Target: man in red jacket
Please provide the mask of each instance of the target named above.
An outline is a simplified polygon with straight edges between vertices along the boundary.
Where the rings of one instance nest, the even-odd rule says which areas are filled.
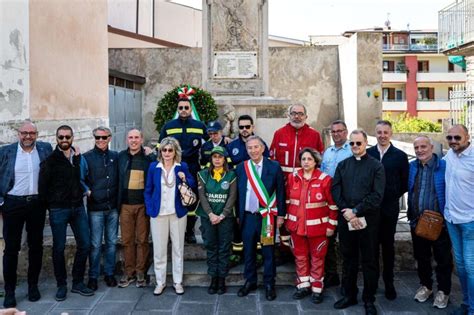
[[[306,124],[307,114],[306,106],[299,104],[293,104],[288,109],[288,113],[289,123],[276,131],[273,138],[270,149],[270,158],[279,162],[285,176],[285,182],[289,174],[296,173],[301,167],[298,157],[301,150],[306,147],[315,148],[321,155],[324,149],[321,137],[318,131]],[[291,253],[289,246],[289,240],[290,236],[285,227],[280,228],[280,245],[281,259],[280,264],[290,260],[292,260]]]

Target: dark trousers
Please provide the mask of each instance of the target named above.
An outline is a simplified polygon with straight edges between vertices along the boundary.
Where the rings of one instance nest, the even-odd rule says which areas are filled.
[[[237,223],[237,218],[233,218],[233,231],[232,248],[233,254],[238,255],[242,255],[243,251],[243,245],[242,241],[241,228],[238,222]]]
[[[375,249],[375,253],[377,272],[377,279],[379,279],[380,273],[380,268],[379,257],[381,248],[383,266],[382,277],[385,284],[393,284],[394,274],[395,246],[395,235],[399,211],[398,200],[394,207],[391,207],[390,211],[386,211],[389,209],[384,209],[384,212],[380,213],[378,232],[378,240]]]
[[[336,243],[337,233],[337,229],[333,236],[329,237],[328,238],[328,245],[327,252],[325,258],[325,278],[334,278],[338,277],[338,271],[337,267],[338,261],[338,247]]]
[[[451,251],[451,242],[446,228],[443,228],[439,238],[435,241],[430,241],[417,236],[411,228],[414,256],[417,262],[417,272],[420,280],[420,284],[425,286],[431,290],[433,285],[432,274],[432,266],[431,262],[432,254],[433,253],[436,264],[435,272],[438,285],[438,289],[449,295],[451,290],[451,278],[453,267],[453,259]]]
[[[228,275],[229,265],[229,259],[231,251],[231,247],[233,222],[233,218],[226,218],[216,225],[212,225],[210,221],[207,217],[201,217],[201,224],[200,228],[207,253],[208,274],[213,277],[225,277]]]
[[[21,242],[23,227],[26,226],[28,249],[28,286],[37,285],[40,272],[42,267],[43,245],[43,232],[45,221],[45,216],[46,210],[40,203],[37,198],[20,200],[21,199],[12,199],[6,196],[2,207],[3,223],[3,234],[5,245],[3,260],[3,271],[5,287],[5,292],[14,292],[16,287],[17,277],[18,254],[21,249]]]
[[[256,256],[256,245],[260,240],[262,222],[262,218],[260,214],[252,214],[248,212],[245,212],[243,222],[241,222],[242,226],[242,236],[244,248],[244,259],[245,263],[244,272],[244,278],[251,283],[257,283]],[[275,283],[276,267],[274,261],[274,245],[262,246],[262,253],[264,261],[264,285],[274,285]]]
[[[194,232],[196,221],[197,223],[197,217],[195,211],[198,203],[197,203],[190,207],[187,216],[186,235],[193,235],[196,233]],[[188,167],[190,173],[196,181],[197,179],[197,174],[200,170],[200,166],[197,158],[191,158],[191,159],[183,157],[183,161],[187,163]],[[196,193],[197,197],[200,195]]]
[[[49,213],[49,217],[53,238],[53,263],[57,286],[63,286],[67,284],[67,274],[64,254],[66,242],[67,225],[70,225],[74,235],[76,243],[76,251],[72,271],[73,285],[83,282],[85,268],[90,249],[90,236],[88,218],[84,206],[69,208],[58,208],[50,209]]]
[[[375,264],[375,242],[374,240],[377,236],[377,218],[367,219],[367,228],[356,231],[348,231],[348,224],[344,218],[340,215],[338,227],[341,252],[343,257],[343,269],[347,274],[343,279],[343,283],[345,294],[348,298],[356,298],[358,292],[357,283],[357,279],[359,268],[359,252],[362,267],[364,282],[364,287],[362,297],[364,302],[374,302],[377,283],[377,270]]]

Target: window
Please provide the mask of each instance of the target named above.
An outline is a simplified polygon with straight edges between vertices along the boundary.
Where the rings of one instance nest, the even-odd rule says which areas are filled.
[[[434,99],[434,88],[418,88],[418,100],[421,101],[433,101]]]
[[[383,88],[383,101],[391,101],[395,100],[395,89],[393,88]]]
[[[402,101],[403,99],[403,91],[399,90],[396,90],[396,100],[398,101]]]
[[[453,72],[455,71],[454,66],[454,64],[448,61],[448,72]]]
[[[393,72],[394,70],[394,61],[392,61],[384,60],[383,63],[383,71],[385,72],[389,71],[387,72]]]
[[[453,87],[448,87],[448,100],[452,99],[451,98],[451,92],[453,91]]]
[[[429,61],[418,61],[418,72],[429,72]]]

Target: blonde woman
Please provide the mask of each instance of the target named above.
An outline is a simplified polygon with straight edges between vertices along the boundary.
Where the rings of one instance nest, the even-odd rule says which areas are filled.
[[[171,137],[166,137],[161,141],[158,153],[158,161],[150,164],[146,183],[145,194],[146,211],[150,218],[151,233],[153,242],[154,260],[154,268],[156,279],[156,287],[154,291],[154,295],[161,295],[166,286],[167,252],[169,238],[171,238],[172,246],[172,264],[173,284],[176,294],[180,295],[184,293],[183,282],[183,268],[184,238],[187,220],[186,217],[188,209],[182,205],[178,185],[185,181],[191,188],[195,189],[195,181],[191,175],[186,164],[180,160],[182,152],[178,141]]]

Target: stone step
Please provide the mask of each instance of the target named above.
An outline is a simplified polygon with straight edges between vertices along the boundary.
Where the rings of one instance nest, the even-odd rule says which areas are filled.
[[[183,281],[186,286],[195,286],[206,287],[209,285],[210,277],[207,273],[207,265],[205,261],[184,261],[184,276]],[[279,285],[294,285],[295,277],[295,267],[293,263],[288,263],[277,267],[276,278],[276,283]],[[245,281],[243,277],[244,265],[240,264],[229,270],[229,274],[225,281],[228,286],[238,286],[243,285]],[[171,269],[172,265],[170,261],[167,265],[167,283],[172,284],[173,282]],[[155,275],[153,265],[151,265],[148,271],[148,275],[150,279],[150,284],[155,284]],[[263,266],[257,270],[259,280],[259,283],[263,283]]]

